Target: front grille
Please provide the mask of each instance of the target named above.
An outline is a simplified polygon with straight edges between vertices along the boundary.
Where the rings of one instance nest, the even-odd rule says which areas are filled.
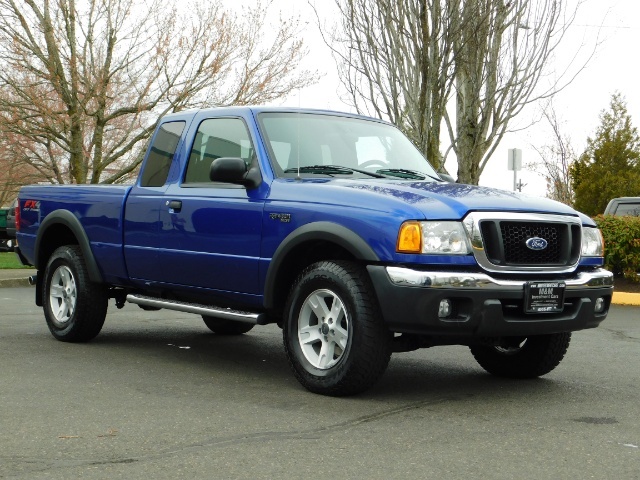
[[[532,224],[524,222],[501,222],[500,226],[501,230],[504,247],[504,259],[507,264],[558,264],[561,260],[561,245],[566,242],[567,229],[563,225],[555,224]],[[546,249],[537,251],[529,249],[525,242],[529,239],[535,237],[543,238],[549,243]]]
[[[574,264],[578,259],[580,243],[580,225],[550,222],[510,221],[490,220],[481,222],[480,226],[487,257],[492,264],[507,266],[561,266]],[[541,250],[533,250],[527,247],[526,241],[536,237],[544,239],[547,243],[547,247]]]

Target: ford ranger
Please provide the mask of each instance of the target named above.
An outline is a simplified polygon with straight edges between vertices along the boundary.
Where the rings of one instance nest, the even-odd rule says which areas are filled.
[[[296,379],[311,392],[337,396],[359,393],[372,386],[385,371],[392,353],[443,345],[467,345],[480,366],[493,375],[515,378],[534,378],[554,370],[566,353],[572,332],[595,327],[607,317],[613,290],[613,274],[603,269],[603,238],[591,219],[558,202],[505,191],[444,181],[400,130],[381,120],[336,112],[278,108],[225,107],[170,114],[159,120],[135,185],[24,186],[19,193],[18,254],[25,265],[35,266],[36,304],[42,307],[51,334],[60,341],[83,342],[93,339],[103,327],[110,298],[119,309],[128,301],[145,309],[168,309],[201,315],[207,328],[220,335],[240,335],[257,325],[276,323],[282,330],[285,351]]]

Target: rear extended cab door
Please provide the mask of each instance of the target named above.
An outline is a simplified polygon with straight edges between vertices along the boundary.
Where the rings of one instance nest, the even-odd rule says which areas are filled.
[[[147,269],[145,280],[159,287],[196,290],[209,289],[224,294],[241,294],[245,303],[253,295],[257,305],[261,301],[259,285],[259,265],[263,208],[268,188],[267,182],[262,182],[258,187],[250,189],[235,184],[210,182],[209,172],[212,161],[221,157],[241,157],[248,166],[258,161],[256,146],[259,140],[249,110],[232,108],[198,113],[193,119],[179,146],[166,184],[158,195],[160,201],[148,207],[147,215],[155,216],[153,209],[157,208],[157,229],[150,226],[148,232],[157,231],[157,237],[149,242],[154,252],[145,251],[146,261],[153,259],[154,265]]]
[[[124,253],[129,279],[147,282],[152,280],[157,276],[158,264],[158,250],[163,243],[159,235],[160,209],[164,208],[165,194],[171,175],[176,176],[181,160],[180,155],[188,127],[194,114],[181,116],[175,115],[168,119],[163,119],[163,123],[155,131],[137,182],[131,190],[126,202],[124,218]]]

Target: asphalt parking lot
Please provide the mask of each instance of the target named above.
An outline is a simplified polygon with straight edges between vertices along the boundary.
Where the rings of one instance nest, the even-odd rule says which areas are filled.
[[[0,288],[2,311],[0,315],[0,478],[39,479],[43,478],[136,479],[187,478],[254,479],[331,477],[383,479],[466,478],[640,478],[640,411],[638,387],[640,376],[640,307],[613,306],[609,319],[598,329],[575,333],[568,354],[560,366],[546,377],[531,381],[512,381],[493,378],[479,368],[465,347],[443,347],[395,355],[385,376],[372,390],[359,397],[340,399],[311,395],[294,380],[283,352],[280,331],[276,326],[258,327],[240,338],[218,337],[207,330],[199,317],[167,311],[146,312],[131,304],[120,310],[111,307],[104,329],[95,341],[87,344],[64,344],[50,336],[40,309],[33,304],[33,288]]]

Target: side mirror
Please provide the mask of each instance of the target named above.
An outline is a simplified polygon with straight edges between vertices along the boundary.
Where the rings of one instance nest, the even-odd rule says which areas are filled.
[[[248,169],[243,159],[234,157],[221,157],[212,162],[210,170],[210,180],[214,182],[220,182],[238,184],[245,186],[247,188],[255,188],[260,184],[262,179],[260,173],[259,168],[255,166]]]

